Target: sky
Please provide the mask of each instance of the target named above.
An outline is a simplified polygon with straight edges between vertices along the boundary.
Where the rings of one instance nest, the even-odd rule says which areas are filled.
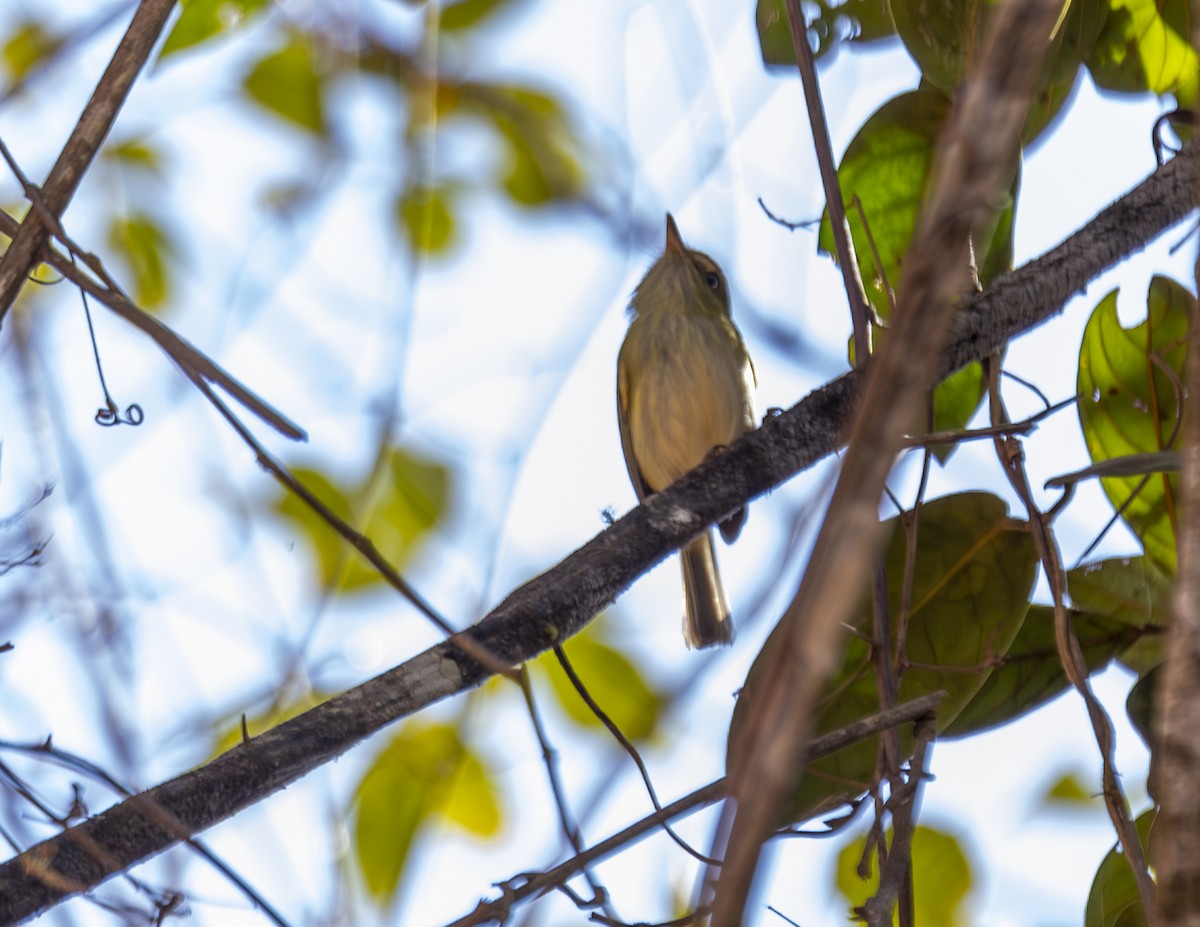
[[[473,66],[482,74],[533,78],[565,96],[606,161],[604,194],[643,232],[632,247],[578,214],[527,218],[492,197],[473,198],[458,252],[410,270],[399,258],[380,185],[394,167],[381,160],[398,122],[390,98],[363,87],[338,115],[356,156],[316,212],[286,224],[248,210],[266,183],[328,170],[296,145],[293,131],[234,101],[237,69],[269,42],[282,17],[238,41],[158,67],[138,85],[116,134],[152,136],[170,155],[170,211],[184,245],[171,323],[310,431],[304,448],[266,439],[288,462],[361,472],[384,407],[395,402],[403,441],[453,465],[456,485],[448,522],[409,568],[416,583],[454,623],[468,625],[522,581],[554,564],[635,503],[622,461],[613,405],[615,364],[629,292],[661,247],[662,214],[672,211],[685,238],[722,263],[759,378],[758,408],[787,407],[843,370],[849,325],[839,275],[808,230],[789,232],[767,220],[756,200],[789,219],[817,219],[823,203],[799,85],[793,74],[763,73],[749,10],[711,0],[624,0],[603,4],[532,0],[505,17]],[[60,488],[41,511],[54,536],[43,599],[19,635],[21,661],[0,657],[0,685],[20,708],[0,715],[0,739],[54,742],[94,758],[110,750],[94,688],[135,667],[120,707],[128,713],[129,754],[107,760],[148,786],[203,759],[204,724],[259,699],[294,666],[288,644],[312,632],[304,666],[320,686],[350,686],[417,653],[439,637],[386,593],[347,603],[314,604],[311,568],[285,527],[254,518],[274,491],[247,452],[140,336],[95,309],[110,388],[146,407],[144,427],[100,430],[89,423],[99,397],[78,303],[52,294],[38,323],[39,378],[55,423],[49,435],[6,372],[0,512],[19,508],[51,472]],[[1098,784],[1099,762],[1077,699],[1063,697],[1028,719],[966,742],[937,744],[921,819],[961,837],[975,865],[974,922],[1001,926],[1077,924],[1095,868],[1114,840],[1102,810],[1047,809],[1040,795],[1064,771]],[[679,636],[679,570],[672,559],[642,579],[600,620],[662,685],[690,687],[662,745],[647,752],[660,796],[677,796],[721,774],[731,697],[797,583],[833,466],[827,462],[752,505],[743,537],[717,553],[741,631],[735,648],[718,654],[688,654]],[[561,854],[544,789],[545,770],[516,698],[478,708],[451,701],[429,716],[466,720],[481,749],[496,761],[512,811],[499,845],[439,832],[428,837],[401,906],[381,917],[353,897],[354,923],[441,924],[465,912],[497,882]],[[1016,233],[1017,265],[1049,248],[1154,169],[1149,130],[1161,104],[1107,98],[1082,78],[1065,122],[1026,158]],[[213,832],[208,841],[291,917],[331,907],[346,837],[338,813],[379,738]],[[1074,392],[1074,353],[1091,307],[1117,285],[1133,294],[1119,304],[1129,322],[1155,271],[1188,282],[1191,246],[1167,253],[1185,234],[1177,229],[1072,300],[1061,315],[1013,345],[1006,364],[1057,400]],[[111,29],[83,48],[80,66],[53,72],[28,95],[0,106],[0,134],[33,176],[43,176],[76,115],[63,95],[83,101],[112,47]],[[591,842],[650,810],[630,763],[549,713],[568,791],[578,803]],[[751,923],[778,924],[767,903],[808,927],[845,923],[829,879],[839,841],[789,841],[775,847]],[[916,84],[917,71],[897,44],[837,55],[820,73],[836,153],[881,101]],[[658,836],[599,869],[634,920],[668,916],[675,892],[689,892],[695,865]],[[1073,411],[1063,412],[1027,442],[1032,483],[1079,468],[1086,457]],[[164,871],[186,869],[196,923],[263,923],[221,879],[174,854]],[[1096,681],[1118,729],[1117,764],[1138,808],[1144,805],[1145,751],[1123,716],[1129,675],[1114,669]],[[931,495],[983,487],[1010,499],[986,445],[969,445],[931,479]],[[1082,486],[1058,528],[1068,563],[1081,553],[1111,513],[1096,486]],[[101,248],[100,218],[129,192],[95,172],[67,217],[75,237]],[[94,655],[96,613],[71,603],[103,583],[124,619],[119,648]],[[122,569],[108,577],[78,507],[95,506]],[[407,10],[364,0],[354,11],[412,27]],[[785,351],[769,341],[767,321],[797,331],[806,349]],[[543,923],[578,922],[565,900],[541,901]],[[475,138],[454,138],[444,157],[488,157]],[[1137,552],[1130,535],[1113,531],[1099,551],[1110,556]],[[711,813],[680,826],[701,847],[711,840]],[[79,923],[112,923],[111,916],[76,901],[67,907]],[[891,485],[911,499],[916,470],[905,466]],[[1034,411],[1036,400],[1011,393],[1013,415]],[[53,11],[70,20],[88,7],[63,1]],[[0,8],[0,28],[18,15],[41,7]]]

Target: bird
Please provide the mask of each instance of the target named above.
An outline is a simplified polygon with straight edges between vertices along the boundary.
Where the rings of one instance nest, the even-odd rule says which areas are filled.
[[[756,426],[754,406],[755,372],[741,335],[732,320],[727,277],[711,256],[685,246],[673,217],[667,213],[664,251],[634,289],[629,305],[631,321],[618,356],[617,377],[618,426],[627,469],[639,502],[663,489]],[[732,643],[735,634],[728,601],[718,572],[711,526],[681,550],[684,602],[683,634],[686,645],[693,650]],[[743,507],[719,524],[725,542],[732,542],[741,530],[746,513]]]

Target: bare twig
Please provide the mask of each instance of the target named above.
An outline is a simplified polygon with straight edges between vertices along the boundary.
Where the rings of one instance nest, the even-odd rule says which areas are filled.
[[[906,279],[889,337],[875,360],[834,495],[798,593],[784,615],[759,674],[748,681],[742,697],[750,702],[729,756],[731,791],[739,803],[713,908],[713,927],[734,927],[741,922],[763,843],[786,795],[795,788],[811,726],[811,709],[841,651],[841,629],[853,609],[882,538],[876,509],[891,463],[936,377],[938,353],[948,337],[955,300],[967,287],[966,265],[955,274],[953,258],[995,208],[998,193],[1009,185],[1019,147],[1020,133],[1051,31],[1062,6],[1058,0],[1023,0],[994,8],[986,44],[942,137],[935,160],[929,198],[919,220],[906,264]]]
[[[999,437],[995,440],[997,453],[1007,478],[1027,510],[1031,535],[1049,585],[1053,602],[1056,646],[1065,674],[1083,700],[1088,713],[1102,761],[1102,789],[1106,807],[1118,839],[1135,878],[1143,908],[1147,915],[1154,911],[1154,886],[1142,847],[1129,811],[1114,761],[1115,738],[1110,718],[1091,690],[1086,663],[1065,603],[1067,588],[1066,575],[1050,520],[1037,506],[1025,471],[1023,451],[1016,437]],[[993,424],[1002,423],[1006,418],[998,388],[998,377],[994,365],[991,371],[991,399]]]
[[[523,873],[503,883],[504,892],[494,901],[483,901],[470,913],[447,927],[467,927],[495,922],[502,923],[516,903],[540,896],[562,884],[586,866],[606,858],[659,828],[662,823],[707,806],[726,797],[726,779],[719,779],[649,815],[578,856],[542,873]],[[811,743],[811,759],[818,759],[876,734],[932,715],[945,693],[937,692],[899,705],[894,708],[817,738]]]
[[[61,216],[112,126],[133,84],[148,58],[175,5],[175,0],[141,0],[129,26],[43,187],[42,195],[49,210],[56,217]],[[13,303],[27,275],[39,259],[39,253],[51,233],[38,210],[30,210],[0,262],[0,325]]]
[[[856,366],[866,365],[871,352],[868,305],[853,247],[839,184],[813,56],[806,34],[806,24],[799,0],[786,0],[791,38],[805,95],[806,106],[828,210],[838,264],[842,274],[852,320]]]

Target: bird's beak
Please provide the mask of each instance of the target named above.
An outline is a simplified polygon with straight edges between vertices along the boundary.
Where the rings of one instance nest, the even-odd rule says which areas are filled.
[[[686,248],[682,240],[674,219],[669,212],[666,217],[666,228],[665,253],[678,257],[682,257],[686,255]]]

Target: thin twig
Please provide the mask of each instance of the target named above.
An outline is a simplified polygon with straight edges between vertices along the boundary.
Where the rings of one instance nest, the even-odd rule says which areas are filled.
[[[1035,503],[1024,465],[1023,452],[1016,437],[996,437],[997,455],[1008,480],[1027,510],[1031,535],[1049,585],[1054,607],[1056,644],[1065,674],[1084,702],[1102,761],[1103,794],[1106,807],[1127,861],[1134,875],[1143,909],[1149,918],[1154,911],[1155,888],[1137,832],[1129,813],[1128,806],[1114,762],[1115,737],[1109,716],[1091,690],[1086,662],[1065,604],[1067,589],[1066,577],[1056,539],[1050,522]],[[998,424],[1007,418],[998,389],[998,377],[994,365],[991,374],[991,402],[993,422]]]
[[[655,811],[662,812],[662,807],[648,770],[638,750],[603,709],[590,693],[567,657],[562,647],[554,647],[554,654],[572,686],[588,708],[635,763]],[[720,866],[720,861],[697,851],[664,822],[663,828],[670,838],[686,852],[698,861],[710,866]]]
[[[653,832],[663,823],[712,804],[726,797],[726,779],[721,778],[645,817],[583,853],[541,873],[523,873],[502,883],[503,892],[498,899],[480,902],[472,912],[446,926],[463,927],[492,923],[503,923],[517,903],[540,896],[566,882],[585,866],[598,862]],[[810,759],[819,759],[876,734],[930,716],[944,697],[945,692],[937,692],[899,705],[894,708],[814,739],[811,745]]]
[[[56,217],[61,216],[108,134],[135,81],[149,57],[175,5],[175,0],[140,0],[131,22],[43,186],[42,195],[51,214]],[[26,216],[9,247],[0,259],[0,325],[13,304],[27,276],[39,259],[39,253],[51,234],[39,210],[32,210]]]

